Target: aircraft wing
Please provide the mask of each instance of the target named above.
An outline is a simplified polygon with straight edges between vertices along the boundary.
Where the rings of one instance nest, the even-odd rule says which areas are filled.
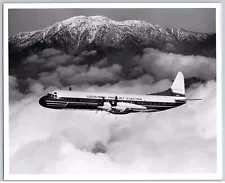
[[[132,104],[124,102],[118,102],[116,106],[112,106],[109,102],[104,102],[104,105],[103,106],[99,106],[99,109],[116,114],[122,114],[134,112],[155,112],[159,110],[156,109],[148,109],[144,106],[140,105]]]
[[[156,112],[159,110],[155,109],[149,109],[139,108],[127,107],[115,106],[117,107],[112,107],[110,112],[113,113],[130,113],[145,112]]]
[[[134,104],[123,102],[118,102],[117,105],[119,106],[114,107],[118,109],[123,109],[124,111],[135,112],[150,112],[155,110],[153,109],[147,109],[147,107],[140,105]]]

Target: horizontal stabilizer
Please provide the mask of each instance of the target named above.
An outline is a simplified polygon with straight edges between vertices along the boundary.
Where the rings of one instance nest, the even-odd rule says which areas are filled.
[[[174,100],[177,102],[181,102],[192,101],[203,100],[201,99],[178,99],[180,100]]]
[[[186,101],[192,101],[199,100],[203,100],[201,99],[183,99]]]

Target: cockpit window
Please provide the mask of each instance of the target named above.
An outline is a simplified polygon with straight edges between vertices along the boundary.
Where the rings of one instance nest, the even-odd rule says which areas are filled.
[[[53,97],[57,98],[57,93],[55,91],[54,95],[49,93],[46,95],[49,97]]]
[[[45,96],[56,98],[57,98],[57,92],[54,92],[54,94],[49,93]]]

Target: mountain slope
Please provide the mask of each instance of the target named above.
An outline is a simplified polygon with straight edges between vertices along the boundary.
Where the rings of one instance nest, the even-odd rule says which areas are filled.
[[[85,50],[90,50],[94,49],[103,51],[105,53],[117,50],[122,50],[126,51],[139,52],[146,48],[154,48],[162,51],[182,54],[187,55],[199,55],[215,57],[216,34],[198,33],[184,30],[180,28],[176,29],[163,28],[157,25],[154,25],[147,22],[135,20],[130,20],[118,22],[102,16],[92,16],[88,17],[82,16],[77,16],[54,24],[42,30],[27,32],[23,32],[9,38],[9,52],[11,59],[16,58],[23,58],[35,52],[48,48],[54,48],[66,52],[66,53],[75,55]]]

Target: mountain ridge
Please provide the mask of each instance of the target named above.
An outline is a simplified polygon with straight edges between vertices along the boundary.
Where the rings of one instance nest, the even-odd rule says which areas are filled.
[[[112,50],[124,50],[139,51],[145,48],[151,48],[158,49],[165,52],[169,52],[186,55],[198,55],[215,57],[215,40],[216,34],[212,33],[201,33],[190,31],[180,28],[163,28],[158,25],[139,20],[135,20],[115,21],[103,16],[75,16],[60,22],[57,22],[41,30],[26,32],[22,32],[10,37],[9,38],[9,52],[10,56],[17,55],[15,56],[24,57],[34,52],[40,51],[47,48],[54,48],[63,51],[68,54],[76,55],[85,50],[99,49],[105,52]]]

